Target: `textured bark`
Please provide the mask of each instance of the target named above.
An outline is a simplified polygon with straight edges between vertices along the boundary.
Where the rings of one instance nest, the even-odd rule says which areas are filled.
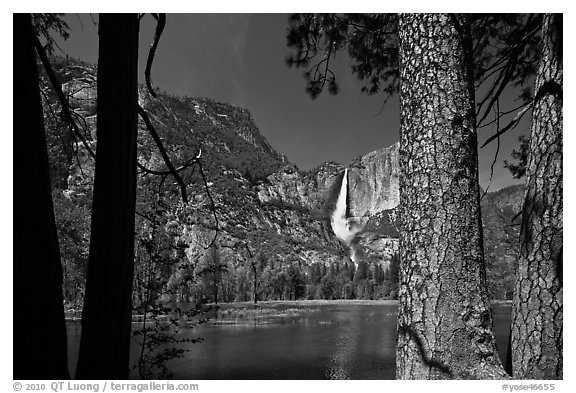
[[[477,138],[474,127],[474,98],[469,51],[470,37],[465,19],[454,15],[434,14],[400,15],[399,28],[400,37],[401,111],[400,152],[400,213],[401,219],[400,242],[401,263],[398,324],[397,379],[487,379],[507,377],[499,359],[492,328],[492,318],[488,302],[482,239],[477,162]]]
[[[535,102],[532,117],[531,135],[520,243],[521,251],[515,289],[512,328],[512,340],[513,376],[520,379],[563,379],[563,324],[562,246],[563,224],[562,138],[563,117],[562,110],[562,86],[563,78],[562,55],[562,15],[546,15],[544,19],[542,56],[535,87]]]
[[[82,320],[82,336],[76,377],[80,379],[127,379],[129,374],[129,354],[131,331],[131,299],[134,258],[134,229],[136,181],[137,90],[138,20],[136,14],[101,14],[99,24],[99,42],[97,116],[97,145],[90,249],[85,299]]]
[[[20,173],[14,175],[14,188],[18,201],[24,204],[21,209],[15,209],[18,213],[14,221],[14,304],[13,318],[14,324],[14,362],[13,379],[68,379],[66,324],[64,316],[62,292],[62,269],[52,201],[48,158],[35,52],[33,42],[33,33],[30,14],[14,14],[14,166]],[[42,325],[30,322],[30,314]]]

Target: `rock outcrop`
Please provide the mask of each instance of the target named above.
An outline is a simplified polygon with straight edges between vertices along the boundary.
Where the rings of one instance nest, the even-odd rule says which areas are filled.
[[[371,217],[383,211],[395,208],[399,203],[399,146],[397,142],[394,145],[371,152],[357,158],[349,165],[349,175],[350,213],[352,217]]]

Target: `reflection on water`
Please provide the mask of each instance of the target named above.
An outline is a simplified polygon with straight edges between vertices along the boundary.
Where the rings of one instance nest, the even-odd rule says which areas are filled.
[[[205,325],[182,332],[182,338],[203,337],[204,341],[199,344],[181,344],[190,349],[183,358],[170,361],[169,366],[176,379],[395,379],[396,305],[380,303],[370,304],[344,303],[296,306],[280,312],[257,315],[218,318]],[[509,306],[499,306],[494,316],[496,335],[500,353],[505,354],[509,328]],[[70,362],[75,362],[77,355],[79,329],[69,331]],[[137,355],[137,345],[132,348],[134,362]],[[131,376],[137,378],[137,372]]]
[[[242,323],[242,319],[236,319],[236,324],[228,324],[229,321],[219,321],[217,330],[210,326],[203,327],[196,332],[206,340],[199,347],[193,347],[187,358],[173,362],[172,369],[178,377],[191,374],[203,379],[387,379],[394,378],[395,324],[396,306],[382,304],[366,305],[341,303],[333,304],[328,303],[305,310],[278,318],[272,316],[259,319],[256,324]]]
[[[353,366],[352,360],[354,357],[356,350],[356,346],[358,342],[358,338],[360,333],[356,326],[354,326],[352,321],[347,321],[337,333],[334,350],[330,356],[326,369],[326,379],[351,379],[351,374]]]

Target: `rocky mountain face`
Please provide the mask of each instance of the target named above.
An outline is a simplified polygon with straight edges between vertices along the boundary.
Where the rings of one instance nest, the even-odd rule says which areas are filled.
[[[204,98],[176,97],[161,93],[156,100],[142,86],[139,91],[139,100],[160,136],[169,156],[176,167],[201,153],[202,169],[206,179],[206,184],[197,165],[181,172],[191,201],[184,207],[173,178],[140,172],[138,177],[137,204],[137,237],[146,238],[151,232],[148,218],[161,210],[165,217],[162,223],[174,244],[185,244],[186,256],[173,267],[169,282],[176,283],[182,279],[184,270],[178,266],[199,265],[208,253],[207,247],[215,236],[221,259],[229,264],[231,269],[244,269],[255,255],[262,254],[278,266],[295,264],[304,268],[315,263],[329,264],[343,262],[348,252],[331,231],[329,218],[323,210],[324,191],[343,167],[337,164],[326,164],[310,172],[300,171],[272,148],[256,127],[250,113],[242,108]],[[54,114],[61,110],[47,83],[44,88],[48,99],[44,102],[48,129],[53,181],[58,203],[77,206],[90,204],[95,165],[87,149]],[[61,61],[55,64],[58,77],[82,128],[82,132],[91,150],[96,151],[96,67],[76,62],[68,63]],[[144,123],[139,121],[138,162],[152,171],[165,171],[165,165]],[[89,232],[72,237],[88,245]],[[83,216],[83,228],[89,228],[89,214]]]
[[[361,260],[380,264],[386,270],[392,257],[398,250],[397,231],[394,224],[396,215],[395,208],[399,204],[398,159],[398,143],[387,148],[383,148],[354,159],[348,167],[347,208],[347,217],[362,228],[358,233],[353,245],[342,244],[356,264]],[[262,202],[281,201],[285,203],[305,207],[329,220],[335,208],[335,204],[341,188],[344,166],[333,162],[324,164],[308,172],[299,171],[295,166],[289,165],[268,177],[266,182],[258,185],[258,197]]]
[[[350,215],[353,217],[365,217],[369,218],[378,214],[385,210],[389,210],[395,208],[399,203],[399,144],[397,143],[389,147],[377,150],[366,154],[357,158],[350,163],[349,168]]]
[[[494,192],[487,193],[481,201],[485,256],[488,282],[490,292],[493,298],[500,299],[512,299],[515,274],[519,257],[520,215],[524,194],[524,188],[521,184],[504,188]]]
[[[144,173],[139,173],[137,209],[137,238],[144,239],[151,236],[150,218],[160,210],[166,219],[162,224],[172,243],[182,245],[185,256],[167,274],[169,284],[178,283],[206,257],[207,247],[215,236],[222,260],[227,261],[230,269],[244,270],[257,254],[262,254],[276,266],[298,265],[305,273],[312,264],[339,264],[351,257],[386,268],[393,255],[398,252],[397,207],[399,200],[399,171],[398,144],[359,156],[348,165],[347,214],[361,229],[353,244],[343,244],[333,233],[330,220],[342,182],[344,166],[333,161],[308,171],[302,171],[273,149],[259,131],[247,109],[203,98],[176,97],[161,92],[156,100],[142,86],[139,91],[139,100],[155,127],[173,163],[177,167],[202,151],[203,170],[207,180],[206,185],[197,166],[181,172],[192,201],[184,207],[173,178]],[[91,192],[94,164],[86,149],[53,114],[59,110],[55,97],[46,86],[45,109],[48,129],[56,130],[49,137],[54,189],[70,203],[86,204]],[[96,82],[95,67],[77,62],[69,63],[60,60],[56,65],[59,78],[83,129],[83,133],[92,149],[97,149],[96,132]],[[482,206],[485,217],[485,232],[493,266],[513,266],[514,247],[489,246],[505,235],[513,243],[516,235],[505,227],[506,222],[520,207],[521,196],[516,193],[487,194]],[[165,171],[165,165],[144,124],[139,121],[138,160],[144,167],[157,171]],[[508,270],[497,277],[501,282],[509,276]],[[83,241],[89,240],[84,232]]]

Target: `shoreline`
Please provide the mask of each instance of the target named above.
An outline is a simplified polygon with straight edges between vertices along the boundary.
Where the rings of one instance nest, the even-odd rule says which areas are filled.
[[[336,299],[334,300],[282,300],[260,301],[256,304],[252,301],[235,302],[227,303],[219,303],[216,309],[212,309],[207,313],[210,319],[257,316],[278,317],[288,316],[317,311],[322,307],[342,305],[381,306],[398,306],[398,300],[372,300],[350,299]],[[72,314],[67,312],[65,318],[67,323],[81,323],[81,310],[74,310]],[[491,306],[512,306],[512,300],[491,300]],[[132,323],[141,323],[142,315],[134,315],[132,319]],[[204,305],[210,307],[215,307],[215,303],[208,303]]]
[[[248,301],[224,303],[220,303],[217,305],[221,308],[248,307],[257,307],[261,305],[270,306],[295,305],[300,306],[315,306],[341,304],[366,305],[395,305],[399,302],[396,300],[373,300],[351,299],[340,299],[328,300],[315,299],[311,300],[276,300],[260,301],[256,304],[252,301]],[[208,303],[207,305],[213,306],[215,303]]]

